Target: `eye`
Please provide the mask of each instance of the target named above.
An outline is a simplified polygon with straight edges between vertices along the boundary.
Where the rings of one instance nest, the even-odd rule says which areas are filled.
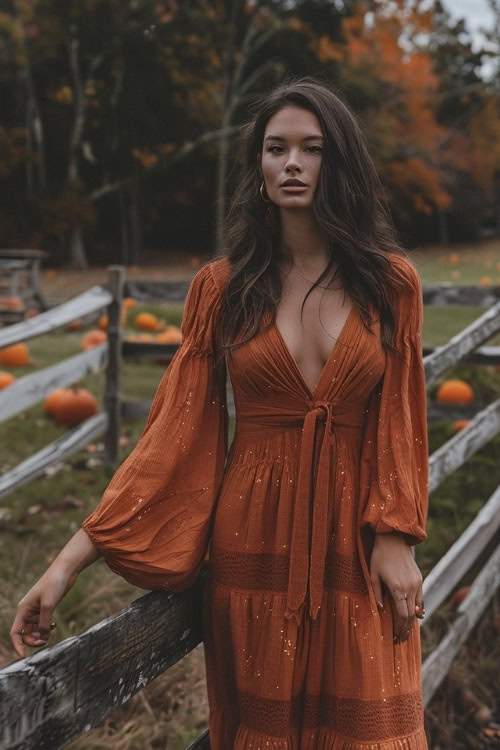
[[[315,153],[321,153],[322,151],[322,147],[317,145],[315,145],[308,148],[311,150]]]
[[[276,144],[274,145],[269,146],[267,150],[270,152],[278,153],[282,153],[274,151],[274,149],[283,149],[281,148],[283,147]]]

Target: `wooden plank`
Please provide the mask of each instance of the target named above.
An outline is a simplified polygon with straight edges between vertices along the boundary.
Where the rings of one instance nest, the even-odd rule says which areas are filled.
[[[37,452],[0,477],[0,497],[3,497],[19,487],[23,486],[42,474],[47,467],[77,452],[91,441],[105,432],[107,428],[108,418],[104,411],[85,421],[83,424]]]
[[[26,375],[0,391],[0,422],[5,420],[43,400],[49,393],[57,388],[70,386],[90,374],[100,371],[106,367],[108,346],[106,342],[87,351],[75,355],[42,370]]]
[[[445,370],[463,360],[474,350],[500,330],[500,302],[496,302],[490,309],[453,337],[444,345],[435,349],[433,353],[423,358],[427,386],[435,381]]]
[[[453,285],[446,282],[441,284],[427,284],[423,285],[423,299],[424,305],[440,306],[477,306],[490,307],[500,300],[500,285],[492,285],[487,287],[472,285]]]
[[[122,357],[127,358],[153,356],[158,356],[173,357],[173,356],[179,347],[179,344],[169,344],[152,341],[141,342],[139,341],[127,341],[125,338],[122,342]]]
[[[137,301],[155,301],[184,302],[190,285],[190,281],[154,280],[138,280],[127,278],[124,288],[124,296],[134,297]]]
[[[424,705],[427,706],[439,686],[447,674],[456,655],[465,641],[488,604],[500,583],[500,544],[475,580],[468,595],[457,610],[458,616],[443,639],[427,658],[422,666],[422,682]]]
[[[493,438],[500,433],[500,399],[497,400],[479,412],[472,418],[467,426],[455,435],[432,454],[429,459],[429,493],[434,490],[450,475]]]
[[[493,537],[500,526],[500,485],[476,516],[472,522],[425,578],[423,585],[423,590],[426,613],[425,620],[421,621],[422,626],[426,625],[432,615],[471,566]]]
[[[16,662],[0,671],[0,747],[4,750],[56,750],[83,733],[87,732],[199,644],[202,639],[201,608],[202,591],[206,576],[204,571],[189,590],[178,594],[155,592],[142,596],[125,609],[97,624],[81,635],[69,638],[30,657]]]
[[[113,297],[112,301],[108,308],[108,361],[106,371],[106,378],[104,398],[105,409],[108,415],[108,427],[105,437],[105,450],[107,462],[117,463],[119,455],[120,411],[120,381],[121,359],[121,339],[122,335],[121,320],[121,311],[123,295],[123,286],[125,275],[125,270],[123,266],[111,266],[108,268],[109,276],[108,287]]]
[[[4,347],[48,333],[61,327],[71,321],[99,310],[109,305],[112,300],[112,296],[106,288],[99,286],[94,286],[85,292],[73,298],[69,301],[29,319],[0,330],[0,348]]]
[[[472,364],[479,364],[494,365],[500,363],[500,346],[483,346],[485,347],[480,347],[471,352],[463,361]],[[425,358],[437,349],[430,347],[423,347],[423,354]]]

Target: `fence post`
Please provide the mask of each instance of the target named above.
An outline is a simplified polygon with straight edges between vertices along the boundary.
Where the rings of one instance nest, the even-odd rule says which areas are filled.
[[[108,361],[106,371],[106,378],[104,400],[104,406],[109,418],[108,427],[105,436],[105,446],[106,460],[113,463],[118,462],[119,450],[120,418],[120,377],[122,337],[121,324],[121,315],[125,270],[124,266],[108,266],[108,288],[114,298],[108,308]]]

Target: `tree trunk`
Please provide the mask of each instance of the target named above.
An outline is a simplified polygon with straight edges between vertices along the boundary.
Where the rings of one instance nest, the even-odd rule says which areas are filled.
[[[121,262],[126,266],[130,265],[130,244],[129,239],[128,218],[124,192],[123,188],[118,191],[120,214],[120,225],[121,247]]]
[[[445,245],[449,245],[449,235],[447,218],[447,214],[443,211],[441,209],[437,209],[438,226],[439,238],[440,244]]]
[[[140,264],[142,256],[143,246],[143,240],[139,201],[137,184],[133,183],[130,187],[130,218],[131,240],[131,262],[136,265]]]
[[[226,134],[219,140],[218,149],[217,182],[216,189],[216,254],[223,252],[223,230],[225,215],[225,209],[227,164],[229,140],[230,136]],[[229,127],[230,123],[230,109],[226,109],[223,116],[222,125],[223,130]]]
[[[71,233],[70,244],[69,248],[70,252],[70,261],[71,267],[80,270],[86,270],[89,266],[85,251],[82,232],[80,224],[76,224]]]

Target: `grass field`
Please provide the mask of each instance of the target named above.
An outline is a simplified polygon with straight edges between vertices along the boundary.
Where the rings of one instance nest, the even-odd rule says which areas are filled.
[[[72,534],[78,530],[82,520],[97,504],[115,469],[102,461],[102,443],[98,442],[53,468],[44,476],[0,500],[0,666],[10,663],[14,657],[8,634],[17,601],[38,578]],[[119,750],[182,749],[197,735],[206,722],[208,712],[204,684],[203,652],[201,646],[110,717],[96,730],[68,745],[74,750],[94,750],[101,747]],[[51,645],[69,636],[77,634],[144,593],[110,572],[101,560],[83,572],[77,584],[59,606],[56,617],[58,625],[51,638]],[[476,250],[465,247],[451,250],[438,248],[415,252],[414,257],[424,284],[442,282],[476,284],[487,275],[494,284],[500,283],[500,243],[487,243]],[[5,472],[66,432],[48,418],[40,404],[0,425],[1,471]],[[423,346],[436,346],[444,343],[483,312],[485,308],[425,308]],[[33,364],[14,373],[18,376],[40,369],[80,351],[81,333],[58,332],[28,342]],[[122,397],[152,399],[165,367],[146,359],[123,362],[121,389]],[[120,443],[120,463],[126,458],[142,431],[143,421],[123,422]],[[45,292],[54,297],[64,289],[74,295],[84,290],[82,277],[62,285],[58,274],[52,278],[44,278]],[[179,306],[145,305],[139,308],[154,311],[170,322],[179,324],[182,310]],[[99,397],[103,394],[104,374],[86,377],[81,384]],[[488,373],[488,398],[500,396],[500,373]],[[176,278],[191,277],[195,271],[190,265],[183,269],[176,266]],[[102,278],[94,272],[93,283],[105,281],[105,270]],[[500,334],[487,343],[500,345]],[[131,325],[136,312],[135,308],[129,319]]]

